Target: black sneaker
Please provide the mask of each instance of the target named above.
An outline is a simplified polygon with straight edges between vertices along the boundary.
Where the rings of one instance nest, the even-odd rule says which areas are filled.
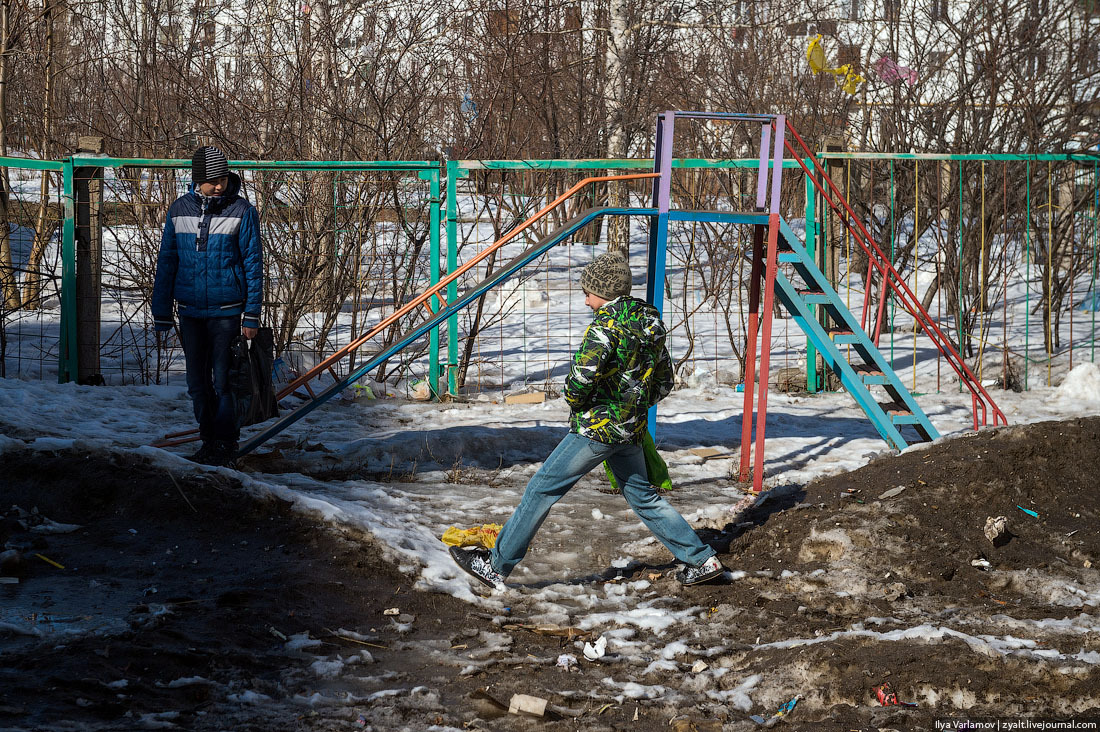
[[[236,461],[238,445],[233,441],[214,441],[212,444],[212,450],[204,462],[209,465],[214,466],[228,467],[232,468],[236,466]]]
[[[726,570],[715,555],[706,560],[703,564],[697,567],[686,567],[677,573],[676,577],[680,583],[686,586],[709,582],[723,575]]]
[[[214,443],[211,441],[203,441],[201,447],[194,453],[187,458],[190,460],[197,463],[206,464],[210,458],[214,451]]]
[[[489,551],[481,548],[465,549],[451,545],[449,551],[453,559],[460,568],[487,586],[494,589],[503,589],[505,577],[493,568],[490,559],[491,555]]]

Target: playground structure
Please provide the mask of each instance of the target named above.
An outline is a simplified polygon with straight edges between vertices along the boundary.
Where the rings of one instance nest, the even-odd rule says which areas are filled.
[[[913,441],[901,427],[910,424],[920,440],[932,435],[921,412],[913,410],[912,391],[904,388],[894,372],[873,368],[882,359],[881,340],[883,324],[889,320],[882,317],[885,310],[897,307],[920,323],[924,332],[936,338],[942,337],[936,321],[923,312],[915,295],[916,283],[910,288],[891,265],[893,256],[883,256],[864,227],[872,226],[849,209],[839,188],[825,176],[817,156],[811,154],[792,130],[781,136],[776,131],[774,140],[785,137],[779,151],[779,170],[795,165],[801,168],[807,183],[822,191],[822,197],[834,218],[843,224],[847,246],[866,252],[868,256],[867,293],[874,289],[881,293],[876,303],[873,297],[864,298],[861,315],[851,316],[852,308],[837,295],[837,291],[819,287],[826,280],[821,274],[820,258],[812,255],[810,241],[814,234],[807,219],[806,245],[802,246],[789,220],[780,215],[778,231],[772,226],[771,215],[778,212],[777,191],[782,187],[779,178],[769,172],[777,167],[773,141],[763,147],[773,148],[766,156],[762,149],[761,160],[767,158],[767,165],[757,162],[757,188],[770,192],[763,211],[698,211],[694,213],[675,209],[671,200],[667,201],[669,209],[666,223],[705,220],[726,221],[751,230],[754,238],[752,264],[760,273],[749,278],[750,288],[757,293],[750,296],[750,326],[755,328],[752,347],[746,352],[745,401],[747,407],[742,427],[742,461],[740,477],[756,479],[762,473],[751,460],[753,444],[758,445],[755,456],[758,461],[762,460],[762,448],[767,416],[767,379],[761,379],[762,385],[757,392],[755,378],[750,377],[748,367],[751,362],[754,373],[766,373],[765,362],[772,355],[761,348],[772,310],[762,302],[770,296],[784,306],[801,329],[807,332],[808,349],[820,354],[826,365],[840,375],[841,382],[867,412],[876,428],[892,446],[901,447]],[[447,292],[440,297],[442,288],[421,295],[419,302],[411,301],[393,304],[399,310],[385,321],[391,329],[412,318],[413,311],[417,311],[417,317],[428,317],[436,326],[418,327],[415,332],[419,334],[401,346],[414,331],[405,328],[398,342],[381,351],[367,356],[372,361],[383,364],[386,352],[393,355],[425,335],[434,337],[436,329],[452,322],[455,314],[489,290],[500,285],[523,268],[522,256],[513,260],[519,265],[508,273],[499,269],[494,272],[493,284],[483,287],[490,280],[484,280],[467,289],[462,298],[456,295],[461,282],[458,276],[441,281]],[[656,197],[659,191],[654,191],[654,207],[633,206],[615,210],[599,207],[581,212],[570,212],[570,218],[565,222],[576,224],[572,232],[566,232],[567,226],[554,227],[524,254],[536,248],[545,253],[595,220],[609,216],[638,217],[650,225],[651,238],[661,223]],[[938,347],[937,353],[960,377],[960,388],[967,388],[972,398],[975,427],[992,421],[996,425],[1004,419],[957,353],[951,341],[943,338],[946,347]],[[334,387],[341,382],[351,383],[356,380],[344,373],[365,373],[366,362],[360,361],[353,371],[345,371],[344,364],[351,363],[356,349],[345,347],[337,351],[344,355],[324,359],[322,369],[332,377]],[[689,113],[665,113],[661,123],[670,114],[676,119],[720,120],[724,123],[767,123],[770,129],[789,130],[785,122],[777,125],[777,118],[748,115],[694,115]],[[431,197],[437,203],[439,199],[439,168],[430,169],[432,164],[420,164],[424,169],[411,173],[426,180],[435,174],[434,188]],[[871,396],[870,386],[882,386],[893,403],[881,408]],[[652,164],[654,173],[632,176],[622,179],[648,182],[661,175],[662,162],[659,158]],[[468,261],[461,272],[449,262],[447,268],[448,273],[469,277],[477,263]],[[307,405],[320,396],[325,400],[339,391],[318,388]],[[543,225],[564,207],[562,200],[538,221]],[[851,374],[844,373],[846,363],[854,352],[863,362],[850,368]],[[768,260],[771,238],[775,230],[777,250],[774,262]],[[316,379],[296,383],[296,388],[307,391],[314,390]],[[614,163],[633,163],[629,167],[635,167],[643,161],[602,161],[604,168],[615,168]],[[438,238],[434,238],[431,262],[438,263]],[[594,176],[588,187],[605,182],[609,176]],[[767,278],[769,265],[773,265],[775,279],[769,284]],[[649,285],[660,280],[660,275],[651,270]],[[751,416],[754,412],[758,425],[753,439]],[[431,223],[431,231],[436,231],[439,221],[438,216]],[[518,238],[510,231],[506,242],[514,242]],[[592,216],[584,220],[574,221],[581,213]],[[871,332],[863,342],[859,337],[869,328]],[[450,316],[435,320],[445,309]],[[165,165],[179,165],[180,161],[164,161]],[[650,297],[658,298],[662,295],[658,288]],[[815,319],[821,326],[818,333],[812,323]],[[453,347],[456,339],[448,338],[448,348]],[[865,387],[862,394],[856,384],[857,380]],[[453,199],[449,194],[446,199],[449,208]],[[654,257],[654,247],[650,246],[649,257]],[[435,378],[429,378],[430,385],[439,383]],[[923,158],[914,160],[914,168],[918,161],[924,166]],[[536,254],[526,262],[533,261],[542,255]],[[447,215],[448,226],[454,218]],[[451,184],[449,169],[446,183]],[[455,360],[448,357],[448,367]],[[357,334],[351,342],[361,340]],[[559,237],[558,242],[550,242],[554,237]],[[871,348],[881,351],[877,355]],[[61,295],[67,291],[62,286]],[[449,247],[448,256],[454,251]]]
[[[740,481],[751,482],[756,492],[762,489],[773,301],[776,297],[784,305],[886,441],[897,450],[913,442],[902,435],[900,426],[912,425],[921,440],[933,440],[939,435],[865,330],[868,301],[858,324],[779,212],[784,151],[797,152],[785,136],[788,131],[812,162],[812,153],[782,115],[762,115],[668,112],[658,117],[653,172],[593,177],[580,181],[500,239],[362,335],[286,386],[279,394],[281,398],[304,386],[310,399],[241,443],[241,455],[251,452],[504,281],[600,216],[643,216],[651,218],[646,299],[661,311],[663,304],[663,283],[669,221],[716,221],[752,225],[754,233],[750,289],[748,339],[742,423]],[[755,210],[751,212],[673,210],[670,193],[674,132],[677,119],[761,124]],[[927,330],[971,393],[975,428],[986,423],[991,411],[994,424],[1006,424],[1003,414],[873,240],[820,166],[800,163],[832,209],[845,215],[843,220],[868,256],[868,290],[876,272],[882,284],[881,309],[887,287]],[[591,183],[653,179],[653,207],[596,207],[578,213],[455,300],[448,301],[443,291],[461,276]],[[334,365],[357,350],[385,328],[422,306],[431,316],[340,379],[332,370]],[[311,380],[328,371],[335,381],[317,394],[308,386]],[[780,263],[790,264],[803,283],[801,290],[778,268]],[[881,385],[892,400],[882,404],[869,392],[872,385]],[[849,345],[863,363],[853,364],[840,352],[839,345]],[[756,366],[765,377],[756,385]],[[821,305],[821,317],[810,308]],[[657,407],[650,414],[652,430]]]

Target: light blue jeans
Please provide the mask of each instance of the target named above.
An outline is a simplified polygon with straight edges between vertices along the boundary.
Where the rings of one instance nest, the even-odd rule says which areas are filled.
[[[491,552],[491,563],[498,572],[507,576],[526,554],[530,543],[551,509],[582,477],[606,460],[609,464],[627,502],[648,528],[671,552],[678,560],[690,566],[699,566],[717,552],[703,543],[683,517],[662,497],[648,479],[642,447],[631,444],[604,444],[571,432],[559,444],[528,483],[519,506],[503,527]]]

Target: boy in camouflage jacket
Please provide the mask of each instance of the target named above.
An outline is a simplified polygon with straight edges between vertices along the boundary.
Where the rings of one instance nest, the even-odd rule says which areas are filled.
[[[630,296],[632,277],[627,261],[618,254],[604,254],[585,267],[581,279],[586,305],[594,311],[594,320],[585,333],[566,380],[564,397],[570,408],[570,431],[530,480],[519,506],[503,527],[492,550],[452,547],[450,551],[457,565],[486,585],[497,588],[525,555],[532,539],[553,506],[590,470],[606,461],[630,506],[657,538],[686,566],[676,577],[685,585],[711,581],[725,572],[713,549],[703,543],[680,514],[667,503],[648,479],[641,442],[647,430],[647,410],[670,392],[674,375],[665,343],[666,330],[655,307]]]

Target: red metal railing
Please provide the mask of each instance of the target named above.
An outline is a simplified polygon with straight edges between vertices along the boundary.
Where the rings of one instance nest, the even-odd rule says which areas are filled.
[[[894,292],[902,308],[913,316],[954,370],[962,383],[966,385],[972,396],[973,421],[974,429],[987,423],[987,408],[992,412],[993,425],[1007,424],[1007,419],[958,352],[871,236],[816,157],[789,122],[785,125],[802,152],[797,151],[788,140],[784,141],[785,146],[826,201],[837,214],[853,238],[868,256],[869,262],[861,324],[866,331],[868,299],[870,295],[874,271],[878,270],[882,283],[879,298],[874,341],[877,344],[883,318],[883,310],[888,288]],[[804,159],[811,160],[813,171],[805,164]],[[827,183],[828,191],[821,185]]]

